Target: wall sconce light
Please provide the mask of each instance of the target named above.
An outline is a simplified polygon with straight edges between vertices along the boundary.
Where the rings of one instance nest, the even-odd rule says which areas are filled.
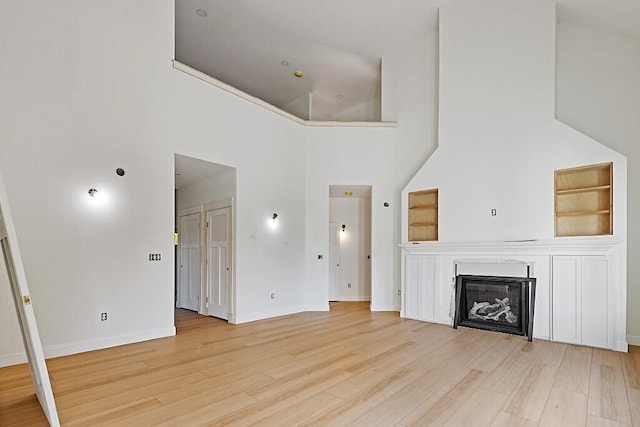
[[[95,197],[95,196],[98,191],[98,190],[94,188],[90,188],[88,191],[88,193],[91,197]]]
[[[341,228],[342,232],[345,232],[346,228],[346,225],[344,224],[342,224]]]
[[[272,230],[276,230],[277,229],[279,225],[279,221],[277,220],[278,216],[278,214],[274,212],[271,217],[267,219],[267,227]]]

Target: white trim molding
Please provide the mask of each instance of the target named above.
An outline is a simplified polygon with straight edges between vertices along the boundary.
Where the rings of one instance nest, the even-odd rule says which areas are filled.
[[[477,254],[488,253],[496,255],[503,254],[507,255],[540,254],[604,255],[614,248],[624,243],[608,236],[603,238],[596,238],[592,237],[586,238],[562,238],[547,240],[490,241],[468,242],[427,242],[405,243],[400,245],[403,250],[409,253],[436,254]]]
[[[174,59],[172,62],[173,68],[202,81],[243,99],[254,104],[304,126],[323,127],[355,127],[378,128],[393,128],[397,127],[397,123],[393,122],[349,122],[304,120],[269,103],[208,75]]]
[[[102,339],[72,343],[53,346],[45,347],[44,351],[46,358],[50,358],[85,352],[113,347],[167,337],[176,336],[176,330],[175,326],[142,331],[131,334],[102,338]]]

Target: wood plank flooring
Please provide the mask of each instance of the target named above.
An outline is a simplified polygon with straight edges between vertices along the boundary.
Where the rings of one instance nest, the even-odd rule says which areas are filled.
[[[239,325],[233,325],[184,310],[175,311],[178,336],[47,360],[61,423],[66,426],[188,426],[192,425],[259,426],[474,426],[640,426],[640,348],[633,346],[628,354],[537,340],[530,344],[522,337],[402,319],[396,313],[368,311],[368,303],[332,303],[330,312],[309,312]],[[0,369],[0,426],[32,426],[47,425],[36,399],[26,364]]]

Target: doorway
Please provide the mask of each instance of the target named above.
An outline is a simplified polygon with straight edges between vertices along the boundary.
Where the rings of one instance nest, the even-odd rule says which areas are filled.
[[[329,255],[329,301],[371,301],[371,199],[372,187],[363,185],[332,185],[330,191]]]
[[[175,161],[176,219],[175,223],[177,236],[176,249],[175,307],[195,311],[202,315],[213,316],[227,321],[235,312],[233,223],[233,209],[236,187],[236,169],[231,167],[176,154]]]

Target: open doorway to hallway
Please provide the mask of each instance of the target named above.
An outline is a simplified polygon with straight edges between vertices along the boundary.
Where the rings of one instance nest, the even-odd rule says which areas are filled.
[[[236,169],[231,167],[177,154],[175,154],[175,230],[177,237],[175,260],[175,307],[194,311],[200,314],[228,320],[235,312],[234,265],[234,228],[233,213],[236,188]]]
[[[329,301],[371,301],[371,186],[361,185],[331,185],[330,189],[329,260]]]

